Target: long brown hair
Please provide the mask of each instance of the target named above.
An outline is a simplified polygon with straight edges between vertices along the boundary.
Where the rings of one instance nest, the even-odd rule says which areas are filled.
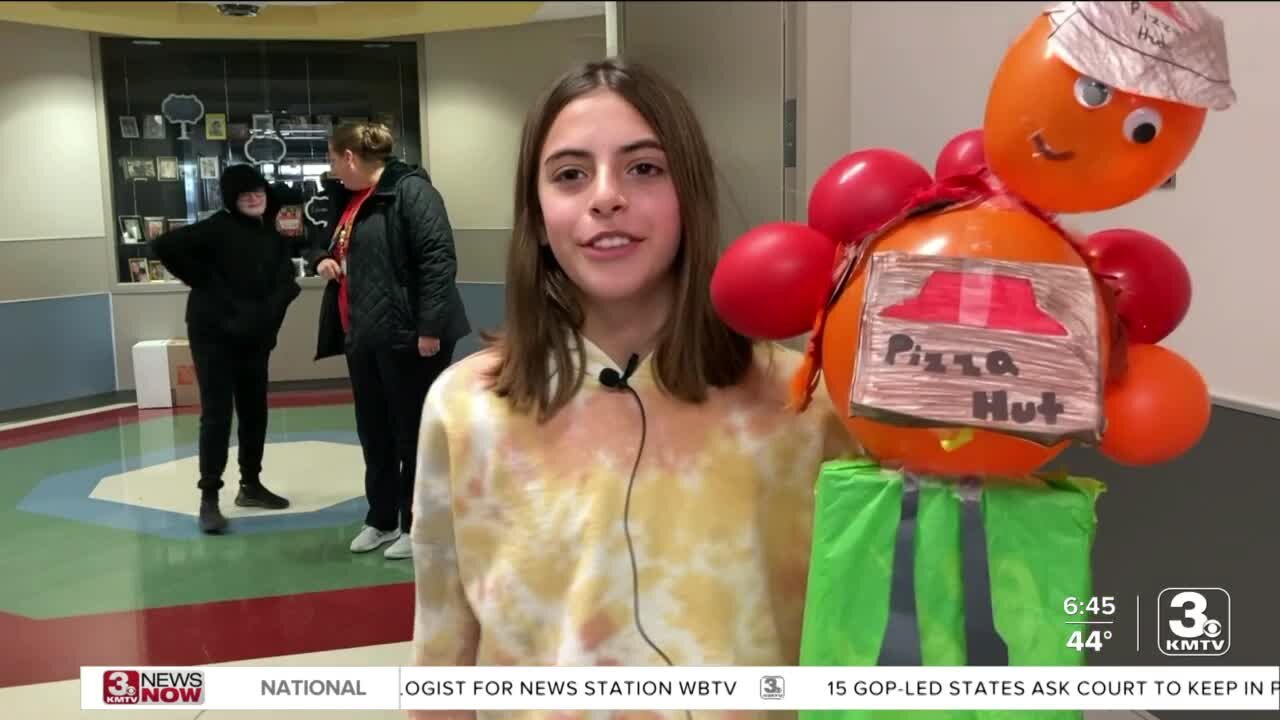
[[[672,396],[691,403],[703,402],[710,387],[733,386],[745,376],[752,363],[752,341],[728,328],[715,313],[710,297],[710,282],[718,256],[719,226],[716,184],[710,150],[696,116],[683,93],[644,66],[612,59],[585,64],[564,74],[537,102],[526,118],[521,141],[514,193],[514,226],[507,262],[505,328],[499,335],[485,335],[500,355],[492,374],[494,391],[521,412],[535,411],[543,422],[571,401],[585,379],[585,348],[579,340],[585,316],[576,289],[548,247],[539,243],[545,232],[538,191],[538,168],[545,139],[555,119],[570,102],[600,88],[610,90],[631,104],[652,128],[666,151],[679,205],[682,236],[673,265],[675,297],[672,309],[662,328],[652,362],[659,387]]]

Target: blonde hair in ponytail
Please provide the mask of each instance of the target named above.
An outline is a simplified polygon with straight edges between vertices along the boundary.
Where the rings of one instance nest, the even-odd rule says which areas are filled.
[[[370,122],[356,122],[341,125],[334,130],[329,142],[331,147],[339,153],[349,150],[366,162],[383,162],[392,152],[394,138],[389,128],[385,124]]]

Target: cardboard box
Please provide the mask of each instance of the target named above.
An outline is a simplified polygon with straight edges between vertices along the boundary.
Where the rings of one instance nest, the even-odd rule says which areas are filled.
[[[140,409],[178,407],[199,405],[199,388],[189,344],[186,339],[168,339],[137,342],[132,349],[137,404]]]

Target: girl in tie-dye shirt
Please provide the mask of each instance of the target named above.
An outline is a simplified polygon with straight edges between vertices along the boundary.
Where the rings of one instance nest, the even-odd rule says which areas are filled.
[[[490,348],[456,363],[432,386],[423,412],[412,532],[417,584],[414,661],[423,665],[784,665],[797,663],[809,554],[814,484],[823,460],[852,452],[852,443],[828,406],[795,415],[786,408],[788,382],[800,356],[782,346],[755,344],[731,331],[715,316],[708,293],[719,237],[714,174],[709,151],[694,115],[680,92],[642,68],[604,61],[566,74],[529,114],[522,139],[507,280],[506,327]],[[624,374],[632,364],[626,389],[601,384],[601,371]],[[588,713],[507,713],[507,716],[561,718]]]

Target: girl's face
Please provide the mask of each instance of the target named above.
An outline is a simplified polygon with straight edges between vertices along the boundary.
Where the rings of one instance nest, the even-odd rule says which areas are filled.
[[[261,217],[265,211],[267,202],[266,191],[261,189],[241,193],[237,198],[237,208],[240,213],[248,217]]]
[[[609,90],[597,90],[568,104],[554,120],[541,150],[537,190],[545,226],[546,241],[562,268],[588,302],[644,301],[662,291],[682,237],[679,206],[667,159],[654,131],[630,104]]]

